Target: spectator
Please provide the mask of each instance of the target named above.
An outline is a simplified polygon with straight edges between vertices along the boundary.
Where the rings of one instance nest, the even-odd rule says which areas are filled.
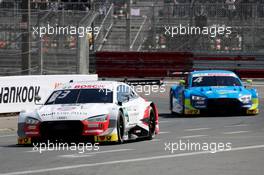
[[[253,12],[252,5],[253,5],[252,2],[251,2],[248,0],[243,0],[242,3],[243,8],[242,6],[243,13],[242,18],[243,16],[246,21],[247,19],[252,17],[252,10]]]
[[[49,4],[49,8],[53,11],[54,11],[58,10],[59,6],[58,7],[58,2],[52,1],[47,4]]]
[[[177,16],[178,7],[179,3],[177,0],[174,0],[173,11],[173,16]]]
[[[197,27],[202,28],[206,26],[207,26],[207,15],[205,11],[205,9],[202,5],[201,10],[199,14],[195,16],[195,23]]]
[[[235,16],[236,7],[235,4],[236,0],[226,0],[226,4],[228,9],[228,16],[229,20],[232,20],[233,18],[233,16]]]
[[[99,9],[99,19],[103,19],[104,15],[104,11],[102,5]]]
[[[88,0],[81,0],[81,10],[83,11],[87,11],[87,13],[90,9],[90,2],[89,4]]]
[[[161,49],[165,49],[166,47],[166,37],[162,34],[160,34],[159,39],[159,46]]]
[[[259,17],[262,18],[264,17],[264,0],[260,0],[262,1],[258,2],[257,7],[258,7]]]
[[[47,6],[48,0],[33,0],[31,5],[33,9],[34,8],[37,9],[46,10],[47,8]]]

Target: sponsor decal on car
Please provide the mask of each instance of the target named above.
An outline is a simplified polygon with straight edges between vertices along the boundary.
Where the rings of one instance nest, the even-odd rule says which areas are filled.
[[[198,74],[193,74],[193,77],[197,77],[208,76],[229,76],[238,77],[233,73],[196,73]]]
[[[96,143],[97,142],[107,142],[118,141],[118,137],[117,134],[111,134],[113,135],[99,136],[95,136],[94,138]]]
[[[31,142],[31,138],[29,137],[23,137],[21,138],[22,137],[18,138],[18,144],[24,144],[25,145],[33,143]]]

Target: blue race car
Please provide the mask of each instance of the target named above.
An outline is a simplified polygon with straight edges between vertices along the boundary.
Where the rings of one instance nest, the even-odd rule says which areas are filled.
[[[242,82],[238,76],[234,73],[230,71],[218,70],[206,70],[202,71],[194,71],[188,74],[185,80],[180,80],[179,85],[175,85],[171,87],[170,94],[170,109],[172,114],[184,115],[199,114],[207,113],[214,114],[221,114],[226,112],[235,114],[239,113],[243,114],[254,115],[259,113],[259,102],[257,90],[254,88],[248,88],[243,86]],[[253,82],[250,80],[248,80],[248,83]]]

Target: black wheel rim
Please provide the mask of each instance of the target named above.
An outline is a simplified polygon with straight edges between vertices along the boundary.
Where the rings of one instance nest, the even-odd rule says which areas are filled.
[[[154,113],[152,110],[150,113],[149,129],[150,135],[153,135],[155,131],[155,120]]]
[[[118,132],[119,136],[119,140],[122,141],[124,133],[123,123],[122,119],[119,119],[119,120],[118,124],[119,122],[118,130],[119,134]]]

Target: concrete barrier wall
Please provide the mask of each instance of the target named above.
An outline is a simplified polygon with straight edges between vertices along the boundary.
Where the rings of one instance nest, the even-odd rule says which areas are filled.
[[[119,52],[97,52],[96,55],[96,66],[97,74],[101,77],[160,77],[175,76],[174,72],[186,72],[194,70],[217,69],[231,70],[234,71],[242,77],[245,78],[264,78],[264,55],[234,54],[200,54],[195,54],[188,52]]]
[[[96,70],[97,74],[101,77],[163,77],[168,76],[170,71],[183,70],[191,70],[193,66],[192,60],[193,54],[186,52],[146,52],[97,52],[96,55]]]

